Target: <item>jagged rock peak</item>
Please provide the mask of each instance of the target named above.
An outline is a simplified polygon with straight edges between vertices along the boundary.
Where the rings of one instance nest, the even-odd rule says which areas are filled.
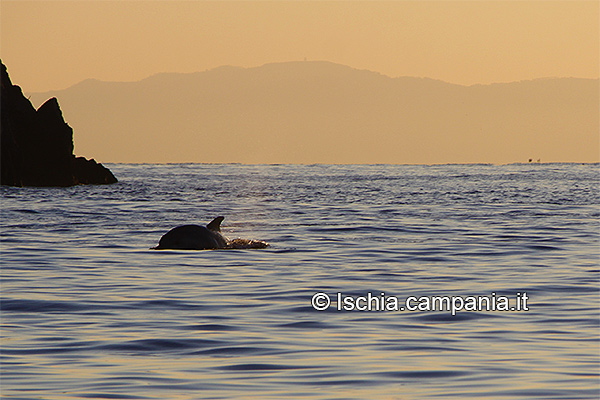
[[[1,68],[1,126],[0,137],[1,157],[0,161],[1,179],[0,184],[14,186],[70,186],[78,184],[108,184],[118,182],[110,170],[93,160],[74,156],[73,129],[65,122],[57,98],[52,98],[47,101],[36,111],[30,101],[24,96],[20,87],[12,84],[5,65],[0,60]]]

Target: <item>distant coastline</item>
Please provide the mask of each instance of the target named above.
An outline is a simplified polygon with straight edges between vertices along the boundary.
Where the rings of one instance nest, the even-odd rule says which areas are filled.
[[[269,64],[254,68],[222,67],[195,73],[163,73],[135,82],[105,82],[89,79],[62,91],[27,94],[35,105],[51,96],[59,96],[66,119],[78,131],[77,148],[79,152],[96,154],[103,160],[114,162],[172,163],[177,162],[268,164],[286,163],[297,164],[434,164],[481,163],[502,164],[540,159],[555,162],[600,162],[599,80],[584,78],[544,78],[517,82],[464,86],[426,78],[401,77],[391,78],[379,73],[327,62],[301,61]]]
[[[488,83],[480,83],[464,84],[430,77],[411,75],[394,76],[369,69],[359,68],[324,60],[315,60],[311,61],[296,61],[274,62],[262,64],[257,66],[245,67],[230,65],[224,65],[199,71],[191,72],[159,72],[137,80],[106,80],[95,78],[88,78],[65,87],[48,90],[34,91],[26,92],[27,95],[39,95],[50,94],[71,89],[78,86],[84,86],[90,84],[133,84],[164,77],[178,77],[209,73],[221,70],[226,71],[237,71],[252,70],[289,65],[308,63],[334,66],[351,70],[379,75],[386,78],[393,79],[418,79],[422,80],[442,83],[466,88],[471,87],[489,86],[541,81],[549,81],[559,79],[570,79],[594,81],[599,81],[600,78],[594,78],[574,76],[543,76],[534,78],[492,82]]]

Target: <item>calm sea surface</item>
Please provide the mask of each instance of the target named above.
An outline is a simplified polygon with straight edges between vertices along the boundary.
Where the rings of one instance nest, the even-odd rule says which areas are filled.
[[[462,399],[594,399],[599,398],[599,268],[600,165],[563,164],[405,166],[287,165],[115,165],[108,165],[121,182],[110,186],[81,186],[70,188],[1,188],[1,394],[4,399]],[[206,224],[219,215],[225,216],[222,231],[227,237],[266,240],[272,247],[262,250],[150,251],[166,231],[180,224]],[[482,295],[489,301],[508,298],[513,309],[525,293],[527,310],[426,310],[428,298],[445,296],[457,303]],[[332,304],[322,312],[310,305],[316,292],[328,295]],[[364,308],[370,292],[372,311],[346,311],[344,304]],[[374,310],[381,298],[392,306],[396,298],[398,310]]]

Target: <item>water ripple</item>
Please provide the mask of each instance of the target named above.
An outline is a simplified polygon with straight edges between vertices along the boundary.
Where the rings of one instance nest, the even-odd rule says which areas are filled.
[[[2,203],[0,223],[2,343],[2,398],[61,400],[80,398],[147,399],[394,399],[589,399],[598,397],[598,271],[600,164],[478,165],[254,165],[178,164],[156,165],[115,164],[109,166],[121,181],[111,186],[81,186],[65,189],[0,187]],[[408,296],[504,296],[529,295],[529,311],[371,311],[337,311],[337,293],[356,297],[384,293],[403,303]],[[273,247],[264,250],[192,251],[151,251],[163,234],[176,225],[206,223],[216,216],[225,214],[224,235],[269,241]],[[311,306],[312,295],[321,292],[331,296],[332,306],[321,312]]]

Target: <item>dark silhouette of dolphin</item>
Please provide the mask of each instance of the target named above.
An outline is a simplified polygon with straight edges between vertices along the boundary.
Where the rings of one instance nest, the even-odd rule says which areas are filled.
[[[158,246],[152,249],[159,250],[167,249],[188,250],[225,249],[237,249],[260,248],[268,247],[267,243],[262,241],[242,239],[235,239],[231,241],[224,237],[221,233],[220,225],[224,219],[224,216],[219,216],[209,223],[206,227],[195,225],[185,225],[174,228],[161,237]]]

